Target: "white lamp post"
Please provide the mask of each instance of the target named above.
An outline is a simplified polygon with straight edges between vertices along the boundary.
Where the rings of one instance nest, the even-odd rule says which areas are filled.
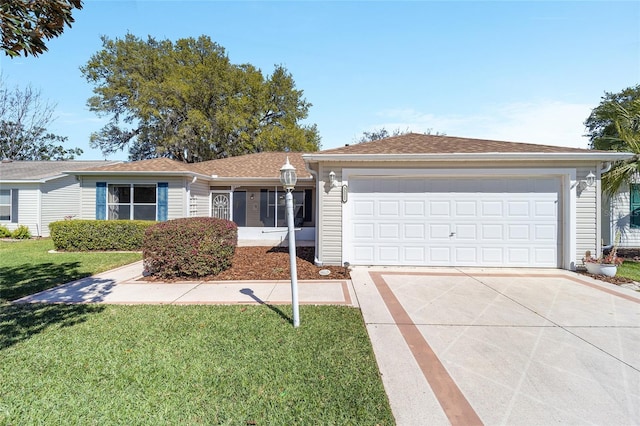
[[[298,327],[300,323],[299,316],[298,290],[297,281],[296,251],[293,209],[293,199],[292,190],[294,189],[297,179],[295,169],[290,163],[287,156],[286,162],[280,170],[280,180],[286,192],[285,199],[287,215],[288,236],[290,261],[293,319],[293,323],[294,327]]]

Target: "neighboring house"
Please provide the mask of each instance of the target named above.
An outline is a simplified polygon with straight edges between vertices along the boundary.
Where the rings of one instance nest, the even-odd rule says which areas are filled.
[[[0,225],[6,226],[10,230],[14,230],[20,225],[26,225],[33,236],[49,236],[48,223],[70,217],[80,217],[79,184],[76,178],[64,173],[65,171],[101,165],[111,164],[111,162],[99,161],[21,161],[1,160],[0,165]]]
[[[288,158],[297,171],[298,181],[294,191],[296,240],[315,241],[317,265],[385,265],[577,268],[587,249],[596,254],[603,246],[600,175],[612,162],[632,156],[625,153],[431,135],[407,134],[400,136],[313,153],[261,153],[191,164],[162,159],[104,164],[68,162],[67,175],[55,178],[60,197],[55,200],[27,201],[26,192],[16,185],[9,187],[2,166],[0,201],[1,223],[14,223],[14,187],[20,196],[17,222],[36,227],[44,236],[47,222],[69,215],[84,219],[124,220],[136,219],[165,220],[184,217],[209,216],[231,219],[239,225],[239,240],[278,243],[287,238],[283,188],[279,180],[279,170]],[[22,208],[31,203],[45,219],[24,219],[28,213]],[[44,194],[52,191],[37,188],[51,185],[30,176],[34,187]],[[640,208],[640,196],[632,199],[630,208]]]
[[[316,250],[318,264],[385,265],[511,267],[540,267],[576,269],[587,249],[596,254],[601,248],[601,206],[600,173],[611,162],[630,157],[625,153],[430,135],[408,134],[401,136],[303,155],[309,167],[319,176],[318,187],[319,196]],[[593,176],[593,185],[588,185],[588,175]]]

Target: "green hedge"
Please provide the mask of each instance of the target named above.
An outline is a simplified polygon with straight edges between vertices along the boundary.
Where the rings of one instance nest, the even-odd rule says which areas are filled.
[[[183,277],[194,278],[215,275],[230,267],[237,242],[237,227],[234,222],[222,219],[203,217],[170,220],[166,222],[158,223],[147,229],[143,246],[143,254],[145,273],[169,279]]]
[[[145,230],[158,222],[152,221],[134,221],[124,220],[120,221],[112,220],[65,220],[54,222],[49,225],[50,234],[56,250],[69,251],[141,251],[144,239]]]

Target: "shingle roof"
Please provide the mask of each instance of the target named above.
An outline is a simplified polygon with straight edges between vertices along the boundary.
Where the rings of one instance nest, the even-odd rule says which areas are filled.
[[[0,181],[15,181],[20,180],[31,181],[40,180],[62,175],[66,171],[85,169],[89,167],[93,167],[114,164],[114,162],[69,160],[71,161],[4,161],[0,162]]]
[[[296,168],[299,179],[312,178],[302,158],[302,153],[290,152],[263,152],[240,156],[213,160],[197,163],[185,163],[165,158],[161,158],[113,164],[100,167],[93,167],[82,169],[78,174],[83,172],[128,173],[194,173],[209,176],[214,175],[221,178],[279,179],[279,171],[288,157],[292,165]]]
[[[450,154],[463,153],[467,154],[478,153],[569,153],[594,152],[591,150],[576,148],[542,145],[526,143],[499,141],[456,137],[411,133],[379,140],[320,151],[316,154]]]
[[[193,163],[185,163],[165,158],[156,158],[152,159],[129,162],[122,162],[115,164],[108,165],[100,167],[95,167],[82,169],[82,171],[101,172],[156,172],[160,173],[165,172],[181,172],[188,173],[209,174],[197,164]]]
[[[285,163],[288,156],[290,162],[296,169],[298,178],[312,178],[302,157],[302,153],[296,152],[263,152],[240,156],[214,160],[199,163],[201,167],[209,171],[210,173],[219,177],[260,178],[268,178],[279,179],[280,175],[280,169]]]

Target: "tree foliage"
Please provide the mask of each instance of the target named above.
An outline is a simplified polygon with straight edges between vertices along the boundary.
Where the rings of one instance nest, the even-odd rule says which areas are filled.
[[[74,20],[72,16],[73,9],[82,9],[82,0],[9,0],[0,2],[0,31],[1,47],[8,56],[15,57],[23,54],[36,56],[48,50],[45,44],[45,40],[49,40],[62,34],[66,25],[70,27]]]
[[[379,129],[375,129],[371,131],[364,131],[361,137],[354,142],[359,143],[364,143],[402,135],[407,134],[412,132],[408,128],[404,130],[397,128],[390,132],[384,127]],[[444,136],[444,133],[438,132],[433,133],[432,129],[428,129],[424,134],[429,135],[439,135]]]
[[[618,136],[611,138],[615,143],[611,145],[617,150],[634,153],[633,157],[615,163],[611,170],[603,176],[603,189],[607,194],[614,195],[621,187],[634,181],[640,173],[640,99],[634,99],[626,107],[620,104],[613,105],[612,109],[615,113],[612,122],[612,131]]]
[[[584,123],[587,129],[592,148],[597,149],[635,153],[633,157],[615,163],[609,172],[605,173],[602,178],[602,187],[604,192],[610,195],[614,195],[623,186],[633,181],[640,172],[640,85],[627,88],[618,93],[605,93],[600,103],[591,113]]]
[[[55,135],[47,131],[47,127],[53,122],[53,115],[54,105],[42,100],[40,92],[28,86],[24,91],[17,87],[11,89],[6,86],[3,80],[0,80],[0,158],[16,160],[65,160],[74,159],[76,155],[81,155],[83,151],[79,148],[65,149],[63,145],[68,138]]]
[[[131,160],[159,157],[167,157],[181,161],[194,162],[264,151],[290,150],[295,151],[316,151],[319,147],[319,136],[315,125],[302,125],[301,121],[307,118],[311,104],[304,99],[302,90],[296,89],[292,75],[282,66],[277,66],[270,76],[265,77],[260,70],[249,64],[235,65],[230,62],[224,48],[206,37],[180,39],[175,42],[148,37],[145,41],[128,33],[123,39],[102,38],[103,48],[93,56],[81,70],[88,82],[94,85],[94,96],[88,100],[89,108],[101,116],[109,116],[109,121],[102,129],[91,136],[91,146],[100,149],[106,154],[128,148]]]
[[[620,136],[616,122],[620,115],[624,110],[632,114],[635,109],[633,104],[640,99],[640,85],[627,88],[618,93],[605,92],[599,105],[593,109],[591,113],[584,123],[587,131],[591,146],[594,149],[622,151],[629,150],[625,142]]]

